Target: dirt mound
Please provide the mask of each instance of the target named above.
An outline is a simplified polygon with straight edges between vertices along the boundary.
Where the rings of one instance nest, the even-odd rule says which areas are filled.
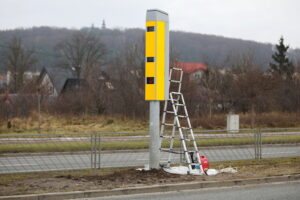
[[[134,169],[124,170],[115,172],[111,174],[105,175],[92,175],[74,176],[70,175],[62,176],[56,176],[56,178],[69,179],[77,181],[92,182],[98,185],[101,185],[108,188],[113,187],[121,187],[125,185],[146,184],[144,185],[156,184],[167,183],[178,182],[178,180],[185,182],[185,181],[189,181],[196,180],[196,176],[188,176],[172,174],[166,172],[162,170],[139,171]],[[200,180],[205,180],[205,177],[198,177],[197,180],[202,179]]]
[[[291,158],[268,159],[260,161],[255,161],[251,160],[247,161],[222,162],[213,164],[212,167],[217,169],[232,166],[238,167],[238,173],[232,174],[219,174],[215,176],[210,176],[178,175],[168,173],[161,169],[162,170],[139,171],[133,168],[129,169],[100,169],[95,172],[87,171],[51,172],[47,172],[27,174],[23,174],[0,175],[0,196],[39,193],[76,191],[108,189],[139,186],[178,183],[196,181],[220,181],[249,178],[298,174],[300,173],[300,157]]]

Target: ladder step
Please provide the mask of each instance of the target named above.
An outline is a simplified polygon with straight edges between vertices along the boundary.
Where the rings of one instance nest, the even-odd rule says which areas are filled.
[[[182,140],[190,142],[191,141],[195,141],[193,139],[189,139],[185,138],[186,139],[182,139],[180,140],[184,141]]]
[[[172,70],[183,71],[181,68],[171,67]]]
[[[171,92],[171,94],[182,95],[182,93],[180,92]]]
[[[183,115],[177,115],[178,117],[183,118],[187,118],[189,116]]]
[[[174,102],[175,106],[185,106],[185,104],[181,104],[175,103]]]
[[[166,113],[174,114],[174,111],[163,111]]]
[[[169,126],[176,126],[176,124],[164,123],[162,123],[162,125]]]
[[[177,103],[181,101],[177,99],[175,99],[171,100],[170,98],[171,103]]]
[[[177,83],[181,83],[181,81],[177,80],[170,80],[170,82]]]
[[[199,163],[190,163],[190,165],[199,165]]]
[[[165,152],[177,154],[184,154],[182,152],[172,151],[174,150],[170,149],[160,148],[160,151]]]
[[[185,130],[189,130],[193,128],[185,127],[178,127]]]
[[[176,136],[168,136],[160,135],[161,138],[172,139],[176,138],[174,137]]]

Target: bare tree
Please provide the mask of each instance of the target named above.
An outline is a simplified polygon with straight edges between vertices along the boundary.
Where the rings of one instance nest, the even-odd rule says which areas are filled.
[[[211,119],[213,110],[216,104],[218,98],[220,86],[222,85],[222,82],[223,78],[218,69],[214,68],[207,69],[209,70],[204,71],[204,75],[202,79],[201,80],[200,84],[203,88],[202,89],[202,95],[206,96],[207,100],[209,116],[209,119]]]
[[[12,79],[12,83],[11,81],[13,93],[14,92],[18,92],[19,90],[23,85],[24,80],[23,79],[25,71],[27,70],[37,62],[33,57],[33,51],[27,50],[22,46],[22,42],[20,38],[14,37],[13,37],[10,42],[8,46],[8,50],[6,55],[5,57],[5,61],[6,69],[10,72]]]
[[[257,66],[253,61],[253,57],[248,55],[243,55],[232,65],[233,81],[231,87],[231,93],[233,104],[236,110],[244,112],[250,112],[251,120],[251,127],[254,128],[255,122],[255,118],[256,112],[260,111],[261,112],[268,109],[273,103],[270,102],[272,101],[271,94],[273,89],[277,81],[270,76],[262,71],[262,67]]]
[[[102,43],[98,37],[94,36],[90,33],[82,32],[76,32],[67,40],[58,45],[58,47],[67,60],[67,66],[75,70],[76,76],[78,79],[83,78],[87,78],[95,72],[96,68],[100,66],[103,62],[106,51],[105,45]]]
[[[118,92],[118,98],[115,98],[116,102],[114,103],[120,106],[121,113],[125,116],[133,118],[137,116],[145,116],[145,112],[144,112],[146,104],[144,100],[144,78],[143,74],[144,66],[144,47],[141,45],[143,44],[140,40],[140,43],[131,44],[127,42],[126,46],[125,51],[122,51],[118,57],[114,62],[115,73],[117,77],[117,82],[115,82],[116,88]]]

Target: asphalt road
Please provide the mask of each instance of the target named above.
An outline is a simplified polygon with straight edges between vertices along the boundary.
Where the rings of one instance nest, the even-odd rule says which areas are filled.
[[[91,167],[91,156],[89,151],[85,153],[45,155],[41,154],[25,156],[17,156],[13,154],[10,156],[5,155],[0,157],[0,174],[9,173],[43,171],[61,170],[78,169],[85,169]],[[100,168],[120,167],[143,166],[148,163],[148,152],[139,152],[131,151],[133,152],[107,153],[103,152],[99,157],[97,154],[97,159],[100,160]],[[207,148],[201,150],[201,155],[205,155],[211,161],[241,160],[246,159],[254,159],[254,148],[249,146],[247,147],[237,147]],[[276,146],[272,147],[263,147],[262,152],[262,158],[282,157],[300,156],[300,146]],[[166,161],[168,154],[166,153],[161,154],[162,161]],[[178,163],[180,156],[175,154],[172,160]]]
[[[59,137],[54,134],[39,135],[43,137],[36,137],[36,135],[0,135],[0,144],[17,143],[33,143],[50,142],[48,141],[55,142],[89,142],[91,134],[85,133],[80,134],[62,134],[60,135],[64,137]],[[135,135],[127,135],[130,133],[111,133],[112,136],[101,136],[101,141],[136,141],[149,140],[149,135],[140,135],[136,133],[131,133]],[[212,133],[203,133],[195,132],[194,135],[197,139],[218,138],[236,138],[253,137],[255,133],[216,133],[218,134]],[[262,136],[266,137],[267,136],[283,136],[300,135],[299,131],[295,132],[264,132]],[[177,133],[176,138],[179,138],[179,135]]]
[[[249,186],[245,186],[229,188],[223,188],[203,189],[188,191],[171,192],[161,193],[148,194],[128,195],[118,196],[98,198],[85,198],[85,200],[148,200],[196,200],[194,199],[201,200],[257,200],[300,200],[300,181],[296,182],[292,182],[276,183],[261,185]]]

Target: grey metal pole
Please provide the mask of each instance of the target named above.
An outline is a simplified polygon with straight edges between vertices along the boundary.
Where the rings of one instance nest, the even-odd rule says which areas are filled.
[[[150,101],[149,120],[150,124],[149,125],[149,133],[150,137],[149,146],[149,168],[152,169],[159,169],[160,151],[160,132],[159,128],[160,122],[160,101]]]

